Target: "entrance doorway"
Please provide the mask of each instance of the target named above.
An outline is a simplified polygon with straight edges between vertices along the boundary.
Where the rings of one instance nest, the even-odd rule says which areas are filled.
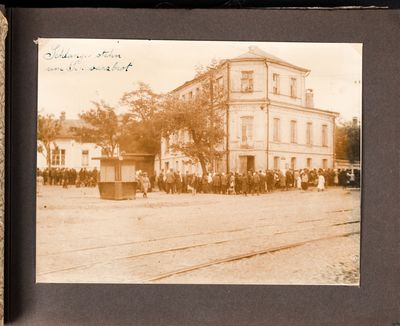
[[[250,156],[240,156],[240,164],[239,171],[241,174],[246,173],[251,170],[254,171],[255,169],[255,158],[256,157],[248,155]]]

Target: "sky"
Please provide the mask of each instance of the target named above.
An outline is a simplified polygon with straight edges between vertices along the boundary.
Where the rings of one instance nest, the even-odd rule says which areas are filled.
[[[120,102],[122,94],[136,88],[139,82],[147,83],[156,93],[167,93],[195,76],[197,65],[207,66],[213,59],[227,59],[236,57],[248,51],[249,46],[256,46],[265,51],[295,65],[312,70],[306,79],[306,88],[314,89],[314,104],[316,108],[339,112],[342,119],[349,120],[355,116],[361,119],[362,89],[362,43],[313,43],[196,41],[123,40],[85,39],[38,39],[38,112],[51,113],[58,117],[65,110],[67,119],[76,119],[80,113],[93,107],[92,102],[103,100],[107,103],[116,107],[121,112],[125,111]]]

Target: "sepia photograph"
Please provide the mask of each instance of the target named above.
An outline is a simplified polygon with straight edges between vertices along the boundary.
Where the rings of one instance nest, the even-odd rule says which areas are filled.
[[[360,286],[360,237],[361,209],[362,43],[315,43],[273,42],[39,38],[36,42],[38,47],[37,163],[36,178],[36,283],[220,284],[339,285]]]

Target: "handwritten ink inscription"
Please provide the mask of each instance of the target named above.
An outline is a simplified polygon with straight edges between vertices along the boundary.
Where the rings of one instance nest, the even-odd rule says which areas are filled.
[[[111,72],[129,72],[133,67],[132,61],[124,59],[122,55],[114,50],[115,49],[95,51],[91,53],[87,53],[75,52],[68,48],[64,48],[58,45],[43,53],[43,59],[47,61],[45,70],[52,72],[92,72],[96,71]]]

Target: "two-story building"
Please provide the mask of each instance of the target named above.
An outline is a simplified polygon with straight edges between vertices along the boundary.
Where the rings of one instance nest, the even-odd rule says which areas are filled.
[[[311,70],[294,65],[267,53],[257,47],[250,47],[249,51],[235,58],[224,60],[213,73],[213,83],[218,91],[223,93],[226,108],[224,117],[225,123],[226,140],[221,145],[225,153],[223,159],[210,166],[212,170],[219,172],[275,169],[334,168],[334,145],[335,123],[338,113],[313,107],[313,90],[305,88],[305,79]],[[169,144],[174,141],[174,135],[167,139],[163,138],[161,142],[161,154],[155,170],[168,169],[201,173],[201,166],[180,153],[171,151]],[[194,97],[201,87],[201,78],[196,78],[171,91],[182,99]]]

